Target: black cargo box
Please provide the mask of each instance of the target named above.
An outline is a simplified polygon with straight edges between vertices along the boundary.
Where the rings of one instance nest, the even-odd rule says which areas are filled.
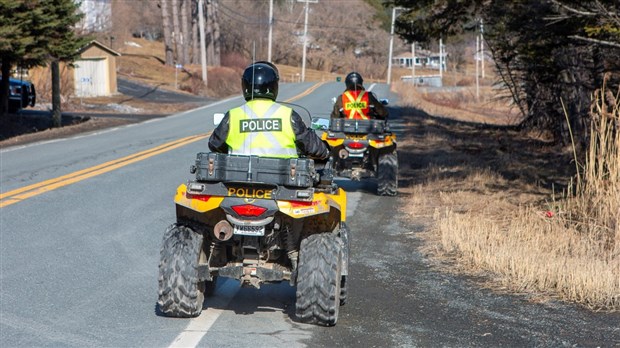
[[[377,120],[373,119],[369,120],[361,120],[338,118],[331,118],[329,130],[333,132],[356,133],[383,133],[387,131],[386,126],[385,120]]]
[[[218,182],[227,181],[250,182],[276,184],[280,185],[307,188],[312,187],[315,181],[318,176],[315,170],[313,159],[296,158],[292,159],[271,158],[252,156],[232,155],[217,153],[198,153],[196,160],[196,181]]]

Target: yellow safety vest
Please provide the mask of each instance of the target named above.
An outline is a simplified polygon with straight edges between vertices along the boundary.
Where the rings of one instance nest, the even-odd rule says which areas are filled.
[[[251,155],[266,157],[293,158],[298,157],[295,141],[295,134],[291,124],[292,109],[269,100],[257,99],[248,102],[240,107],[229,110],[229,131],[226,140],[230,154]]]

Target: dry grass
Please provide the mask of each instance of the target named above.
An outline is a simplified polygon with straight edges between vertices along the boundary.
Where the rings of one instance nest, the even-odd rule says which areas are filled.
[[[490,86],[481,86],[479,93],[480,97],[476,99],[476,90],[475,86],[461,87],[454,91],[444,92],[426,88],[414,87],[403,82],[396,82],[394,88],[399,91],[408,106],[423,110],[432,115],[449,117],[456,120],[486,124],[501,125],[509,125],[517,123],[521,117],[517,110],[511,106],[510,100],[500,95]]]
[[[140,46],[125,45],[118,50],[124,54],[117,59],[118,70],[119,76],[125,76],[144,83],[157,86],[164,89],[175,90],[175,82],[177,91],[183,91],[194,94],[215,97],[224,97],[240,93],[240,78],[244,68],[250,62],[239,56],[232,54],[221,58],[225,66],[217,67],[209,67],[207,72],[208,88],[205,87],[202,81],[202,71],[200,65],[187,65],[175,73],[175,67],[164,66],[164,51],[162,42],[151,41],[140,39],[134,39],[133,42]],[[282,82],[299,82],[302,68],[282,65],[278,65]],[[337,76],[341,75],[310,69],[306,69],[305,76],[305,81],[335,81]]]
[[[124,45],[121,50],[122,56],[117,58],[118,75],[124,77],[160,88],[199,95],[214,97],[224,97],[239,93],[239,77],[242,72],[235,68],[219,67],[209,67],[207,71],[208,86],[206,88],[202,80],[202,70],[200,65],[187,65],[178,70],[173,67],[164,65],[163,46],[161,42],[150,41],[142,39],[136,39],[132,41],[140,46]]]
[[[343,84],[345,75],[332,73],[316,70],[310,69],[306,69],[305,74],[305,81],[335,81],[338,76],[342,77]],[[281,80],[284,82],[299,82],[301,75],[301,68],[292,66],[278,65],[278,69],[280,74]]]
[[[486,274],[493,287],[511,291],[561,299],[582,304],[596,310],[619,310],[620,305],[620,134],[618,130],[620,119],[618,98],[608,94],[605,103],[600,95],[593,107],[592,142],[576,182],[565,190],[576,194],[556,197],[550,187],[541,187],[540,173],[552,169],[565,176],[566,161],[553,162],[555,157],[551,154],[543,154],[541,148],[507,143],[516,139],[504,138],[504,144],[497,144],[490,140],[497,136],[453,134],[427,131],[420,143],[429,148],[451,146],[451,159],[444,159],[446,165],[436,165],[442,160],[434,159],[415,176],[425,178],[404,190],[417,210],[410,212],[413,218],[427,217],[434,221],[434,227],[425,236],[428,251],[438,259],[451,260],[454,267],[468,274]],[[466,116],[459,110],[450,110],[452,106],[443,106],[446,114],[460,120],[490,123],[495,119],[491,117],[498,110],[491,110],[483,115]],[[413,104],[430,113],[425,103],[417,100]],[[455,130],[463,125],[453,124],[448,129]],[[415,146],[405,142],[403,151]],[[504,145],[509,151],[499,151]],[[409,97],[418,95],[409,92]]]

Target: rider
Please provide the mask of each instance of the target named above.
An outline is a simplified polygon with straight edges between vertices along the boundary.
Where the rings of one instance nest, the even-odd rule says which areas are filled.
[[[211,151],[223,153],[246,155],[255,155],[268,157],[295,158],[300,154],[316,159],[327,159],[329,155],[329,150],[316,133],[307,127],[299,114],[292,109],[275,102],[278,92],[279,75],[276,66],[268,62],[260,61],[247,66],[242,76],[242,89],[246,104],[228,111],[209,139],[209,147]]]
[[[361,75],[356,72],[351,72],[346,76],[345,81],[346,89],[341,96],[336,99],[331,116],[333,118],[363,119],[365,120],[373,118],[382,119],[387,119],[388,113],[384,106],[378,101],[374,93],[366,91],[363,85],[363,80]]]

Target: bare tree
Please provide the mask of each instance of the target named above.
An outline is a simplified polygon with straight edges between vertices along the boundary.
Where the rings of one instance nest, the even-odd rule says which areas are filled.
[[[375,17],[378,12],[363,0],[333,1],[322,0],[317,3],[311,3],[308,27],[309,43],[307,57],[307,63],[309,68],[342,73],[355,69],[364,75],[378,77],[385,74],[387,45],[389,36],[385,30],[376,29],[382,25]],[[220,39],[214,38],[215,44],[221,43],[223,52],[240,54],[247,58],[252,57],[254,42],[257,48],[256,59],[267,59],[267,46],[259,44],[268,36],[268,9],[266,1],[218,0],[221,17],[214,23],[221,23]],[[291,65],[301,65],[304,22],[304,3],[293,1],[276,1],[274,9],[274,22],[272,46],[272,59],[275,63]]]
[[[217,13],[218,5],[217,1],[210,1],[207,3],[206,20],[207,26],[206,31],[207,43],[207,54],[210,65],[219,66],[220,64],[220,34],[219,23]]]
[[[191,7],[192,41],[192,55],[191,60],[192,64],[200,64],[200,59],[199,42],[200,38],[198,35],[198,1],[194,0]]]
[[[179,62],[184,65],[189,63],[190,32],[189,31],[189,8],[188,4],[190,0],[181,0],[181,31],[182,29],[181,38],[181,42],[182,50],[179,55],[180,55]]]
[[[179,18],[179,0],[171,0],[172,12],[173,36],[174,45],[175,49],[175,61],[178,63],[180,60],[180,56],[182,53],[182,44],[180,27]]]
[[[143,38],[150,40],[159,40],[163,35],[161,1],[150,1],[144,2],[121,0],[112,0],[111,31],[109,34],[113,35],[119,44],[133,36]],[[140,16],[135,15],[140,12]]]
[[[167,0],[159,0],[161,1],[160,5],[162,13],[163,28],[164,34],[165,56],[165,65],[174,65],[174,58],[172,42],[172,34],[170,28],[170,15],[168,9],[168,4]]]
[[[217,66],[221,65],[221,46],[220,29],[218,9],[218,0],[213,0],[211,15],[213,24],[213,41],[212,39],[214,50],[214,54],[212,62],[212,65]]]

